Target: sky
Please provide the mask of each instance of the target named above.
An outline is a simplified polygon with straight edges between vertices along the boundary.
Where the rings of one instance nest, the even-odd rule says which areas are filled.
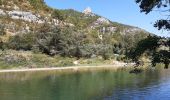
[[[149,32],[156,34],[160,36],[166,36],[170,37],[170,32],[168,35],[168,33],[163,31],[159,31],[155,28],[153,26],[154,22],[158,19],[162,18],[163,17],[161,13],[154,11],[146,15],[146,14],[140,12],[139,6],[135,3],[135,0],[45,0],[46,4],[51,7],[58,9],[73,9],[82,12],[85,8],[89,7],[91,8],[93,13],[103,16],[114,22],[118,22],[124,24],[138,27],[144,29]]]

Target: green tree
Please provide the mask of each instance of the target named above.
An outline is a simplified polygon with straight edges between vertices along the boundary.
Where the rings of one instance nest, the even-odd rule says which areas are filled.
[[[170,0],[136,0],[136,3],[138,3],[141,10],[141,12],[145,12],[147,14],[151,12],[155,9],[160,12],[165,13],[167,15],[169,15],[170,8]],[[170,30],[170,20],[169,16],[167,18],[163,19],[158,19],[154,25],[155,28],[156,26],[159,30],[161,29]]]
[[[40,31],[37,36],[37,45],[41,52],[45,53],[49,55],[58,55],[56,54],[63,56],[71,57],[72,56],[79,58],[82,57],[81,50],[80,48],[82,43],[81,42],[83,39],[83,35],[78,32],[74,31],[74,29],[68,27],[60,29],[55,27],[52,28],[47,30]]]
[[[165,64],[165,68],[168,68],[170,61],[170,42],[169,44],[170,38],[164,38],[156,36],[148,36],[146,39],[142,40],[138,43],[137,47],[131,50],[131,54],[130,52],[129,55],[133,60],[137,61],[142,54],[146,53],[146,51],[149,51],[151,56],[152,64],[154,67],[156,64],[157,63],[163,63]],[[136,0],[136,3],[140,5],[139,6],[141,10],[141,12],[145,12],[147,14],[151,12],[155,9],[157,9],[157,11],[168,14],[169,15],[170,7],[170,0]],[[160,29],[169,31],[170,29],[170,21],[169,16],[166,19],[159,19],[155,22],[154,27],[157,27],[159,31]],[[162,46],[165,49],[161,49]]]
[[[25,34],[19,34],[15,36],[11,37],[10,38],[7,44],[6,44],[9,49],[22,50],[32,50],[33,47],[35,43],[36,39],[35,33],[29,33]]]

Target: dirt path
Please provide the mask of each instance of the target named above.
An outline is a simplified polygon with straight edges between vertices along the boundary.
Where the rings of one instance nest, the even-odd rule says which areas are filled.
[[[120,64],[122,65],[107,65],[93,66],[78,66],[64,67],[60,67],[46,68],[32,68],[26,69],[28,68],[22,69],[10,69],[0,70],[0,73],[17,72],[22,72],[37,71],[45,71],[60,70],[74,70],[89,69],[95,69],[102,68],[106,69],[104,68],[108,69],[106,68],[115,69],[122,68],[127,67],[127,66]]]

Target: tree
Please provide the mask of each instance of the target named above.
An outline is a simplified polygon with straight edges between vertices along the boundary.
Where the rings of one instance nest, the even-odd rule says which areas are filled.
[[[137,61],[141,55],[148,51],[150,52],[151,59],[152,61],[152,65],[155,66],[157,62],[158,63],[164,63],[165,65],[164,69],[165,68],[168,68],[170,61],[170,38],[164,38],[156,36],[149,36],[145,39],[140,41],[137,46],[136,48],[132,49],[130,53],[129,52],[129,57],[131,58],[135,61]],[[169,15],[170,7],[170,0],[136,0],[136,3],[140,5],[139,6],[141,10],[141,12],[145,12],[147,14],[151,12],[155,9],[157,9],[157,11],[167,14],[167,18],[165,19],[159,19],[155,22],[154,27],[157,27],[159,31],[160,29],[170,31],[170,13]],[[161,49],[162,48],[164,49]]]
[[[33,47],[35,43],[36,38],[35,33],[29,33],[25,34],[20,34],[10,37],[8,43],[6,43],[6,44],[8,48],[8,49],[23,50],[32,50]]]
[[[65,42],[68,42],[64,39],[67,39],[67,34],[62,32],[59,28],[50,28],[47,30],[42,30],[38,32],[40,33],[37,33],[37,45],[41,52],[42,52],[49,55],[61,54],[64,55],[66,54],[66,50],[69,50],[65,48],[67,48],[67,43]]]
[[[136,3],[138,3],[141,10],[141,12],[145,12],[147,14],[154,10],[155,8],[157,12],[158,11],[165,14],[166,17],[167,15],[167,18],[163,19],[158,19],[154,25],[155,28],[156,26],[159,30],[161,29],[170,30],[170,19],[169,15],[170,17],[169,11],[170,13],[170,0],[136,0]]]

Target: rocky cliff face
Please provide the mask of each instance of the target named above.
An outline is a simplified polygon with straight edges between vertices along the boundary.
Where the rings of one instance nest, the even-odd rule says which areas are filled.
[[[93,30],[97,29],[100,33],[111,33],[109,32],[114,33],[119,32],[120,35],[132,35],[132,36],[139,33],[147,33],[147,34],[149,33],[144,30],[136,27],[135,27],[121,24],[113,22],[108,19],[101,16],[99,16],[93,13],[91,8],[89,7],[85,9],[82,13],[87,17],[87,16],[92,17],[97,16],[97,17],[94,21],[90,23],[88,28],[92,29]]]
[[[92,11],[90,7],[88,7],[82,12],[87,15],[92,14]]]
[[[47,25],[47,24],[51,26],[57,26],[55,27],[67,25],[74,26],[73,24],[64,22],[58,19],[59,18],[53,18],[52,15],[53,11],[54,13],[54,9],[50,8],[47,6],[45,4],[43,0],[0,0],[0,23],[1,23],[3,24],[0,24],[4,26],[4,30],[6,33],[15,34],[24,33],[34,31],[36,31],[36,28],[40,27],[45,24]],[[40,8],[35,8],[38,7]]]

